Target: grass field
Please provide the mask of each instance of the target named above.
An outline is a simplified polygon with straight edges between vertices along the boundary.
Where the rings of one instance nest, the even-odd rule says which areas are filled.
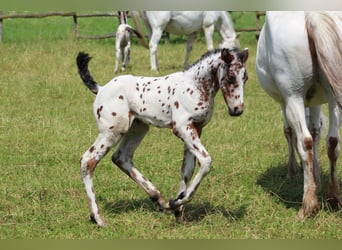
[[[100,40],[76,40],[73,36],[72,18],[57,18],[5,20],[4,25],[4,42],[0,46],[0,160],[1,164],[0,187],[0,239],[7,239],[167,239],[337,239],[342,239],[341,212],[331,212],[324,206],[316,218],[302,221],[296,219],[302,196],[302,176],[290,181],[285,180],[287,147],[283,132],[282,117],[278,105],[262,91],[257,81],[254,68],[256,44],[254,33],[242,33],[240,37],[241,46],[250,48],[248,63],[249,79],[245,88],[245,113],[240,117],[230,117],[220,93],[216,97],[215,112],[212,120],[203,131],[202,140],[213,159],[212,171],[203,181],[194,198],[185,208],[186,225],[177,225],[172,215],[160,213],[156,207],[139,187],[111,163],[110,156],[105,157],[98,167],[95,176],[95,187],[99,206],[108,223],[107,228],[100,228],[90,223],[87,202],[79,171],[79,158],[96,138],[97,131],[92,112],[93,95],[82,84],[77,72],[75,60],[78,51],[87,51],[93,58],[89,67],[95,79],[102,84],[113,78],[114,56],[114,39]],[[178,189],[183,149],[182,143],[170,131],[152,128],[135,155],[135,164],[143,174],[154,182],[167,198],[174,198]],[[158,52],[160,70],[158,74],[162,75],[181,70],[185,53],[185,39],[171,35],[171,43],[161,43]],[[149,71],[149,52],[135,41],[132,49],[130,67],[126,73],[138,75],[157,75]],[[116,18],[90,18],[80,20],[80,32],[84,34],[101,34],[114,32]],[[236,28],[255,26],[254,13],[233,13]],[[328,164],[324,143],[321,143],[320,154],[324,193],[328,171]],[[199,36],[191,55],[192,63],[206,51],[203,37]]]

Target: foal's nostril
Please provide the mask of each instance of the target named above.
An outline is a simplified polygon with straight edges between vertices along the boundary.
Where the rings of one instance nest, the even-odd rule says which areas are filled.
[[[241,109],[238,107],[234,107],[234,109],[230,109],[229,107],[229,114],[232,116],[238,116],[242,114],[243,113],[243,109]]]

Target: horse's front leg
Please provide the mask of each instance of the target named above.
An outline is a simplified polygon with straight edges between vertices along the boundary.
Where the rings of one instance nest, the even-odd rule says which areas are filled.
[[[207,48],[208,51],[210,51],[214,49],[213,39],[214,29],[215,28],[213,24],[212,25],[204,26],[203,28],[205,36]]]
[[[199,163],[199,169],[194,178],[190,184],[185,190],[186,191],[181,192],[175,200],[170,200],[170,207],[175,210],[179,207],[188,202],[192,199],[194,194],[199,186],[204,176],[208,174],[210,170],[211,162],[211,158],[204,146],[202,144],[199,137],[198,131],[193,124],[189,124],[183,127],[174,127],[173,130],[174,134],[183,140],[185,145],[188,149],[197,159]]]

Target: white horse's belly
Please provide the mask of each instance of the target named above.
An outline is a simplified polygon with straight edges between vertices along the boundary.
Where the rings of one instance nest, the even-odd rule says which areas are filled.
[[[180,12],[176,11],[171,13],[171,17],[170,21],[166,27],[165,30],[173,34],[180,35],[187,35],[198,31],[201,30],[203,21],[203,13],[201,12],[194,11],[193,13],[192,11],[186,12]]]

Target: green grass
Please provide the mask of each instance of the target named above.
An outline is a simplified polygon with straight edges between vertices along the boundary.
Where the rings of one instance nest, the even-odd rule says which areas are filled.
[[[100,228],[90,223],[87,202],[79,172],[79,158],[95,139],[98,131],[92,114],[93,95],[84,87],[77,73],[75,58],[79,51],[87,51],[93,58],[89,68],[97,82],[105,83],[113,77],[114,55],[114,39],[100,40],[74,40],[72,18],[47,18],[36,20],[17,19],[4,21],[4,43],[0,45],[0,91],[0,160],[1,164],[0,187],[0,238],[81,239],[135,239],[139,238],[198,239],[263,239],[276,238],[299,239],[330,239],[341,238],[341,212],[332,212],[324,207],[316,218],[300,221],[296,219],[302,196],[302,176],[292,181],[284,181],[287,145],[283,133],[282,117],[279,106],[263,92],[257,81],[254,68],[256,46],[254,33],[242,33],[240,37],[241,46],[251,49],[248,63],[249,79],[245,88],[245,113],[240,117],[230,117],[220,93],[217,97],[213,119],[203,131],[203,142],[213,159],[212,171],[203,181],[194,198],[186,207],[186,225],[177,225],[172,215],[160,213],[144,192],[124,174],[112,164],[109,155],[100,163],[95,174],[95,187],[99,206],[108,223],[107,228]],[[135,155],[135,163],[141,172],[155,183],[167,198],[174,198],[178,189],[183,148],[181,143],[170,131],[152,128]],[[169,44],[160,43],[158,54],[161,75],[181,70],[185,53],[185,40],[172,36]],[[130,66],[127,73],[138,75],[156,75],[150,72],[148,51],[135,41],[132,49]],[[116,22],[115,18],[80,19],[80,32],[84,34],[100,34],[113,32],[110,27]],[[254,26],[254,13],[233,13],[237,27]],[[200,35],[190,58],[192,63],[205,52],[204,40]],[[323,179],[327,179],[328,163],[323,142],[320,151]],[[327,181],[323,181],[323,191]]]

